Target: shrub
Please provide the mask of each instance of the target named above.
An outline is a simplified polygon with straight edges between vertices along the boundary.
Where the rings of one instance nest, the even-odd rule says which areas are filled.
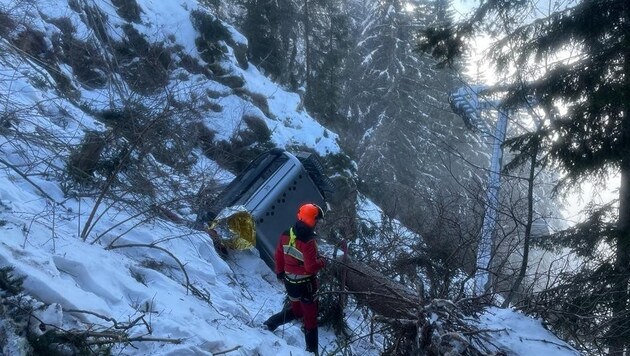
[[[0,11],[0,36],[3,37],[7,37],[10,32],[16,29],[17,25],[16,21],[7,13],[3,11]]]
[[[124,19],[130,22],[139,23],[141,22],[140,14],[142,13],[142,10],[135,0],[112,0],[112,4],[116,7],[116,11],[119,16]]]
[[[89,180],[93,175],[96,170],[106,143],[106,139],[104,134],[96,131],[87,131],[81,144],[78,149],[72,152],[69,157],[67,168],[69,175],[77,181],[82,181]]]
[[[194,40],[198,51],[203,59],[209,64],[215,62],[227,52],[227,47],[219,42],[222,41],[227,41],[231,38],[228,30],[222,23],[222,22],[207,12],[198,10],[191,11],[191,20],[194,28],[199,33],[199,37]]]
[[[62,38],[54,37],[52,42],[64,49],[60,60],[72,67],[73,72],[80,83],[86,87],[91,89],[98,88],[104,88],[108,81],[108,78],[106,74],[109,70],[107,64],[100,54],[98,49],[93,43],[81,41],[69,36],[65,36]]]
[[[272,118],[274,115],[270,112],[267,97],[263,94],[252,92],[243,88],[239,88],[233,92],[241,97],[250,102],[262,111],[267,117]]]
[[[149,43],[132,25],[124,25],[123,29],[126,35],[126,39],[115,44],[115,50],[120,63],[120,73],[130,87],[135,91],[139,93],[148,95],[162,89],[168,84],[169,76],[169,70],[173,62],[171,55],[171,50],[165,47],[163,43]]]
[[[61,17],[59,18],[44,18],[45,21],[54,25],[60,30],[64,37],[65,38],[70,38],[76,31],[75,27],[74,27],[70,18],[66,17]]]
[[[44,32],[28,29],[21,32],[12,40],[12,44],[19,48],[22,51],[27,53],[32,56],[36,58],[45,58],[48,51],[48,47],[45,40]]]
[[[14,269],[13,267],[4,267],[0,269],[0,294],[4,298],[11,296],[15,296],[19,294],[23,291],[22,284],[25,278],[26,277],[15,277],[13,273]]]
[[[268,142],[271,138],[271,132],[267,126],[263,119],[253,116],[249,116],[245,115],[242,119],[247,125],[247,129],[239,132],[239,137],[241,142],[244,146],[253,144],[257,142],[264,143]]]
[[[178,65],[183,68],[190,73],[195,74],[200,74],[205,76],[210,80],[213,74],[205,67],[200,64],[198,60],[187,54],[183,53],[178,53],[179,57],[180,57]]]

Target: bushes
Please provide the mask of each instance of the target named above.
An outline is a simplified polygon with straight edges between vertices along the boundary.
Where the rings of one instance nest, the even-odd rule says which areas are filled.
[[[191,16],[194,28],[200,33],[200,37],[197,37],[196,42],[197,47],[202,57],[209,64],[215,63],[219,58],[228,52],[226,46],[222,42],[232,47],[232,53],[235,57],[240,67],[244,69],[248,69],[247,45],[243,43],[234,41],[229,29],[219,20],[207,12],[201,11],[192,11]]]
[[[112,4],[116,7],[116,11],[119,16],[124,19],[130,22],[141,23],[140,14],[142,10],[137,3],[133,0],[112,0]]]
[[[100,54],[98,49],[93,43],[81,41],[69,36],[66,38],[53,37],[54,44],[63,49],[58,60],[71,66],[76,77],[81,84],[88,88],[104,88],[108,82],[108,77],[106,73],[109,71],[107,64]]]
[[[16,28],[17,24],[11,17],[9,14],[3,11],[0,11],[0,35],[1,37],[5,37],[12,31]]]
[[[102,133],[91,131],[87,131],[80,146],[70,154],[67,166],[67,170],[71,177],[78,181],[83,181],[92,177],[96,170],[106,144],[106,136]]]
[[[149,43],[132,25],[124,25],[123,29],[127,37],[124,41],[116,43],[114,46],[120,65],[119,70],[121,75],[129,86],[137,93],[149,95],[163,89],[168,84],[171,65],[174,63],[171,57],[171,50],[165,46],[163,42],[153,43]]]
[[[233,172],[240,172],[256,157],[260,154],[274,147],[270,140],[271,138],[271,132],[264,121],[260,118],[254,116],[246,115],[241,118],[241,129],[235,132],[229,141],[222,141],[214,142],[214,133],[207,128],[202,128],[200,132],[200,144],[204,150],[204,154],[227,169]]]

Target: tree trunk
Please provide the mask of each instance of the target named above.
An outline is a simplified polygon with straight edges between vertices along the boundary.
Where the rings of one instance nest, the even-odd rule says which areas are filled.
[[[609,355],[614,356],[623,356],[629,341],[630,335],[628,331],[630,328],[630,314],[628,310],[628,289],[630,273],[630,158],[624,158],[622,161],[619,212],[619,218],[618,222],[619,232],[617,239],[615,275],[617,281],[613,290],[613,319],[611,325],[610,336],[611,340],[610,345]],[[625,131],[629,130],[628,118],[624,118]]]
[[[540,146],[538,142],[537,142],[530,159],[530,168],[528,180],[528,209],[523,248],[523,255],[520,269],[517,277],[513,284],[507,297],[502,305],[503,309],[509,306],[518,290],[525,276],[527,270],[531,238],[531,232],[533,223],[534,201],[534,186],[536,175],[535,169],[536,167],[538,151]]]
[[[420,298],[417,293],[401,284],[395,282],[389,279],[377,271],[360,262],[352,261],[349,257],[345,261],[341,258],[339,258],[332,266],[334,272],[338,277],[345,273],[345,283],[346,287],[357,299],[361,303],[368,307],[377,314],[388,318],[397,319],[416,319],[418,310],[422,305]]]
[[[610,332],[610,343],[609,356],[623,356],[630,342],[630,315],[628,301],[630,295],[628,290],[630,278],[630,115],[630,4],[624,3],[624,15],[625,19],[624,34],[625,51],[624,56],[624,81],[623,94],[624,102],[622,122],[622,140],[624,144],[621,161],[621,181],[619,193],[619,207],[618,230],[616,253],[615,276],[616,282],[613,288],[613,315]]]
[[[311,26],[309,8],[309,0],[304,0],[303,6],[304,36],[305,65],[306,98],[306,102],[309,106],[312,102],[312,90],[311,83],[312,79],[311,74],[312,67],[311,48],[310,38]]]

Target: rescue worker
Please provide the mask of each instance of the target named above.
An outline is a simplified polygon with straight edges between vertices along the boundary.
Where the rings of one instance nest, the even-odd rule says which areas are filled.
[[[314,229],[318,221],[324,217],[323,210],[315,204],[308,203],[300,206],[297,215],[297,220],[291,228],[281,234],[275,253],[275,271],[279,279],[283,279],[290,303],[290,307],[270,317],[264,324],[266,328],[272,331],[282,324],[287,323],[293,320],[303,318],[306,350],[318,354],[318,330],[317,326],[318,304],[316,294],[318,286],[317,272],[325,267],[326,262],[318,253]]]

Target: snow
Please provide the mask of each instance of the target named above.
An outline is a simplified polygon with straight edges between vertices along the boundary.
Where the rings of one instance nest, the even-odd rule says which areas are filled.
[[[558,342],[553,334],[549,331],[543,328],[540,320],[536,320],[521,313],[506,309],[492,307],[487,309],[479,318],[477,325],[483,329],[492,330],[492,343],[502,349],[509,349],[517,355],[554,355],[558,354],[567,355],[579,355],[578,352],[562,342]]]
[[[26,277],[22,286],[38,307],[33,322],[44,323],[44,333],[52,328],[105,330],[113,327],[113,323],[128,323],[139,318],[145,322],[136,324],[128,330],[130,336],[167,339],[181,343],[162,341],[138,341],[131,345],[119,344],[111,353],[123,355],[197,355],[222,353],[233,355],[303,355],[305,346],[299,323],[288,324],[271,333],[259,327],[265,319],[281,309],[285,297],[284,288],[254,250],[232,251],[225,260],[217,252],[207,234],[180,224],[139,216],[106,199],[98,208],[89,233],[84,240],[80,235],[96,202],[94,198],[66,196],[62,181],[50,174],[48,164],[64,165],[58,153],[44,147],[28,146],[2,132],[0,141],[0,267],[13,267],[15,275]],[[319,124],[302,109],[300,95],[289,92],[272,82],[251,65],[245,70],[232,62],[230,68],[246,80],[246,89],[267,98],[270,116],[233,94],[220,99],[225,109],[219,117],[205,116],[206,124],[216,130],[218,137],[227,139],[237,130],[244,111],[262,118],[272,132],[272,142],[279,147],[306,146],[323,155],[340,152],[337,135]],[[32,66],[5,52],[0,61],[0,97],[10,97],[12,101],[4,103],[6,109],[24,108],[31,118],[31,123],[22,123],[20,129],[29,131],[44,128],[71,142],[79,142],[85,130],[105,130],[104,126],[71,104],[57,98],[53,92],[34,86],[31,79],[45,72],[35,73]],[[576,354],[573,350],[541,327],[539,322],[509,310],[491,309],[483,315],[479,323],[484,328],[506,330],[497,333],[496,343],[504,346],[517,355],[542,354],[549,356]],[[135,28],[158,42],[172,34],[187,53],[197,56],[194,30],[190,24],[189,12],[198,6],[195,0],[162,1],[136,0],[142,10],[142,24],[134,24]],[[81,39],[91,35],[76,12],[72,11],[65,1],[41,0],[35,6],[52,18],[69,16]],[[220,169],[216,163],[196,152],[198,159],[191,176],[207,175],[224,182],[233,179],[233,175]],[[345,309],[349,326],[360,336],[366,336],[369,324],[352,304]],[[376,346],[369,343],[367,337],[359,337],[349,346],[355,354],[378,355],[380,335],[376,335]],[[111,98],[109,91],[82,89],[82,102],[105,107]],[[320,350],[332,355],[340,347],[331,329],[321,327],[320,332]],[[106,13],[111,26],[107,29],[113,34],[123,22],[109,1],[93,1]],[[377,206],[365,200],[362,218],[381,222],[381,213]],[[9,355],[22,355],[24,348],[19,339],[11,339],[2,351]],[[201,77],[191,76],[196,91],[226,89],[214,82],[197,83]],[[48,33],[54,29],[42,22],[32,9],[26,9],[30,23]],[[191,91],[189,83],[172,83],[177,94]],[[236,43],[244,44],[248,41],[229,25]],[[28,180],[14,170],[30,168]],[[4,320],[0,320],[0,328],[11,329]]]

